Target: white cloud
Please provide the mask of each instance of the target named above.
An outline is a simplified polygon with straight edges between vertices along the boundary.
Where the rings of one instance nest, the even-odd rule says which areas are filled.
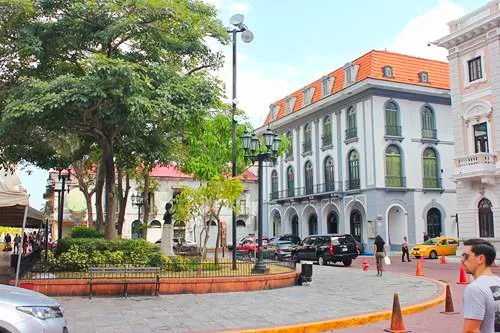
[[[248,13],[249,7],[250,6],[246,3],[232,3],[230,7],[230,13],[235,14],[244,14]]]
[[[392,51],[422,57],[445,61],[448,53],[446,49],[432,45],[428,47],[428,43],[436,40],[448,34],[449,30],[447,23],[464,15],[464,8],[446,0],[440,0],[436,6],[423,14],[410,20],[406,26],[395,38],[390,49]]]

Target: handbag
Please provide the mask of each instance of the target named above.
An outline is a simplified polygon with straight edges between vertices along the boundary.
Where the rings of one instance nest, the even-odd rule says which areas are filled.
[[[389,257],[387,255],[386,257],[385,255],[384,260],[385,265],[390,265],[391,263],[391,261]]]

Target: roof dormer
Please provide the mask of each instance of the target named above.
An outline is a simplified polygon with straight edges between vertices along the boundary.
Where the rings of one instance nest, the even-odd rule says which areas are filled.
[[[294,111],[293,110],[295,105],[296,99],[296,97],[292,96],[288,96],[285,100],[285,114],[289,114]]]
[[[419,77],[419,82],[424,83],[428,83],[429,81],[429,76],[427,72],[423,71],[421,71],[421,73],[420,71],[418,75]]]
[[[276,120],[278,114],[280,110],[280,105],[278,104],[271,104],[270,107],[271,118],[272,120]]]
[[[306,89],[305,87],[303,94],[304,92],[303,106],[307,106],[307,105],[311,104],[313,95],[314,95],[315,89],[314,87],[307,87]]]
[[[344,70],[344,87],[348,86],[356,82],[356,80],[359,68],[359,65],[350,63],[347,63],[343,66]]]
[[[331,94],[335,80],[335,78],[331,76],[327,75],[321,79],[322,83],[322,97],[329,96],[327,95]]]
[[[387,65],[382,68],[383,76],[384,77],[389,78],[393,78],[393,70],[391,66]]]

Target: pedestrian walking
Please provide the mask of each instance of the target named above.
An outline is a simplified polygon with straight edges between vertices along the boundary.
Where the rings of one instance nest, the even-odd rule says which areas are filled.
[[[27,255],[27,251],[29,242],[28,237],[26,233],[24,233],[23,240],[22,249],[23,247],[23,255]]]
[[[5,237],[6,246],[4,250],[8,252],[13,250],[12,249],[11,243],[12,239],[9,233],[7,233],[7,235]]]
[[[404,258],[406,254],[407,261],[410,262],[411,262],[410,258],[409,257],[409,251],[407,238],[405,235],[402,245],[402,262],[405,262]]]
[[[382,276],[383,268],[383,262],[386,255],[385,246],[384,248],[385,242],[383,239],[380,235],[377,235],[374,242],[374,250],[376,262],[377,270],[377,276]]]
[[[16,254],[16,253],[19,254],[19,246],[21,242],[21,238],[18,233],[17,235],[16,233],[16,237],[15,235],[14,240],[13,253]]]
[[[500,332],[500,278],[492,273],[490,266],[494,263],[496,255],[495,247],[487,241],[482,239],[469,239],[464,242],[464,249],[461,260],[467,272],[472,274],[475,281],[467,286],[464,292],[464,316],[463,333],[475,332],[486,333]]]

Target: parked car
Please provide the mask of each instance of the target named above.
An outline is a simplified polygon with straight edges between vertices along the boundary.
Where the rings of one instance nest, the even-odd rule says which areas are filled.
[[[291,259],[291,257],[292,251],[295,246],[294,244],[288,241],[278,241],[270,243],[268,248],[272,258],[278,261],[287,260]]]
[[[280,241],[288,241],[295,245],[299,244],[301,241],[300,237],[290,234],[286,234],[281,236],[277,239]]]
[[[447,255],[455,255],[459,244],[458,240],[454,238],[442,237],[438,237],[427,240],[423,243],[414,246],[411,251],[411,255],[417,258],[424,256],[424,258],[436,259],[438,256]]]
[[[258,251],[258,243],[257,239],[249,238],[247,238],[242,242],[237,245],[236,250],[242,253],[246,254],[251,257]],[[264,250],[267,250],[268,244],[268,238],[263,238],[262,241],[263,246]]]
[[[54,299],[33,291],[21,288],[0,284],[0,332],[5,333],[19,333],[34,332],[57,333],[68,333],[67,325],[63,315],[63,311],[60,304]]]
[[[321,265],[325,265],[331,263],[341,262],[346,266],[350,266],[359,253],[353,236],[349,234],[331,234],[327,235],[314,235],[306,237],[303,240],[292,252],[293,259],[298,262],[304,260],[314,261]]]

